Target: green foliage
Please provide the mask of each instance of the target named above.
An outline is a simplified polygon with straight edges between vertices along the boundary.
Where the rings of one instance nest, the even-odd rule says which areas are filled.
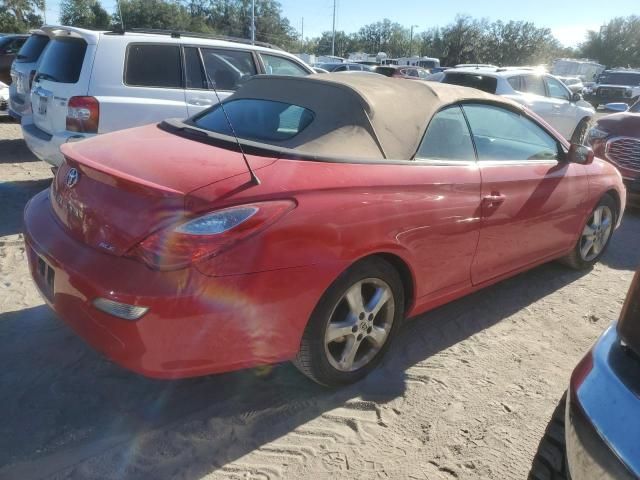
[[[43,21],[40,13],[44,7],[44,0],[0,0],[0,32],[13,33],[24,33],[30,29],[41,26]]]
[[[106,29],[110,28],[111,20],[110,16],[97,0],[63,0],[61,4],[60,22],[64,25],[67,25],[91,29]]]
[[[587,41],[580,46],[580,54],[584,57],[594,59],[609,67],[640,67],[640,16],[633,15],[628,17],[620,17],[612,19],[600,32],[589,31]]]

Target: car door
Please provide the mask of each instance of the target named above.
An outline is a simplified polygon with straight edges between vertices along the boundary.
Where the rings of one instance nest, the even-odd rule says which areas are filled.
[[[559,81],[549,76],[545,76],[545,81],[547,88],[547,94],[552,107],[552,114],[554,121],[549,123],[561,133],[567,139],[571,137],[579,120],[577,117],[576,106],[571,101],[572,94],[566,86]]]
[[[477,250],[471,271],[472,281],[476,285],[564,253],[569,250],[576,240],[581,227],[587,199],[588,183],[585,166],[564,161],[565,150],[552,135],[524,114],[494,105],[478,103],[464,105],[463,109],[469,122],[477,152],[482,184],[481,228]]]
[[[547,96],[546,88],[544,80],[542,76],[534,73],[520,76],[521,91],[524,95],[522,100],[525,105],[541,117],[555,128],[557,128],[557,118],[553,113],[553,104]]]
[[[20,37],[15,37],[17,38],[10,39],[0,46],[0,81],[7,84],[11,84],[10,69],[16,55],[26,40],[26,38]]]
[[[243,83],[258,73],[254,56],[251,51],[247,50],[224,48],[214,48],[198,46],[184,46],[185,75],[185,95],[189,117],[215,104],[231,95]]]
[[[479,235],[480,217],[480,177],[473,144],[465,118],[460,107],[456,105],[441,110],[431,119],[415,158],[416,164],[421,166],[416,170],[417,180],[422,186],[424,211],[420,213],[422,226],[408,230],[397,235],[396,239],[411,249],[415,260],[415,269],[417,273],[417,296],[429,298],[442,296],[470,285],[470,271]]]

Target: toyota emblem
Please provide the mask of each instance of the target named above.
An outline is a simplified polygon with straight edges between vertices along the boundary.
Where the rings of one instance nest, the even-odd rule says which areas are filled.
[[[79,173],[77,169],[75,168],[71,168],[67,173],[65,182],[67,187],[70,188],[74,187],[77,183],[79,179]]]

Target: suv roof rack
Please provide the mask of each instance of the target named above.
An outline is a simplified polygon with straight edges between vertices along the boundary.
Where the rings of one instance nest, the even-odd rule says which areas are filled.
[[[139,28],[133,28],[124,30],[120,29],[115,29],[107,33],[112,34],[139,33],[161,35],[167,35],[173,38],[190,37],[195,38],[210,39],[259,46],[279,50],[283,50],[283,49],[270,43],[257,41],[253,42],[251,40],[237,37],[220,35],[174,30]]]

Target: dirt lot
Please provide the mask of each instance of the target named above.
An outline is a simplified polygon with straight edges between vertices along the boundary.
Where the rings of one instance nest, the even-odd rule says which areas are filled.
[[[362,383],[334,392],[311,384],[290,365],[175,382],[154,381],[123,371],[88,348],[44,306],[29,279],[20,235],[22,208],[30,196],[48,186],[51,176],[47,167],[33,158],[25,148],[17,125],[0,122],[0,401],[0,478],[20,479],[47,478],[120,479],[124,478],[247,479],[300,478],[525,479],[552,411],[562,395],[574,365],[619,312],[634,269],[640,264],[640,214],[628,212],[603,262],[590,272],[573,272],[553,262],[448,305],[407,324],[380,369]]]

